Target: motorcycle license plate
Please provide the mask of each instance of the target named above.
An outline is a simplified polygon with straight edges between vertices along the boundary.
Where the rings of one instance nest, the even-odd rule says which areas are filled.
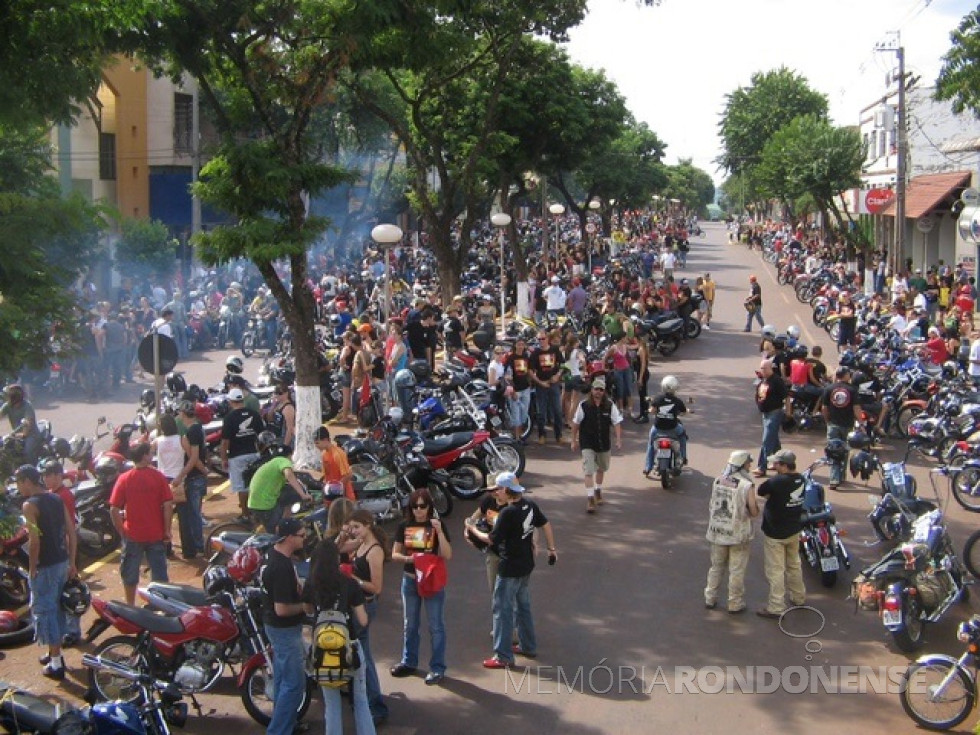
[[[502,422],[500,418],[496,416],[493,416],[490,421],[491,425],[495,427],[496,428],[500,426]]]
[[[900,625],[902,624],[902,610],[884,610],[882,616],[882,621],[885,626]]]
[[[820,561],[822,571],[827,572],[839,570],[839,560],[835,557],[822,557]]]
[[[663,458],[669,458],[671,455],[671,450],[667,449],[658,449],[656,453],[656,458],[660,459]]]

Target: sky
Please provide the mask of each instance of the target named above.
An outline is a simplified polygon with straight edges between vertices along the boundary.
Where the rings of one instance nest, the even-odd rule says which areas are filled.
[[[667,145],[665,163],[676,164],[679,159],[690,159],[720,184],[726,175],[712,162],[722,152],[717,128],[726,103],[726,95],[751,83],[751,75],[785,66],[806,79],[811,88],[827,96],[831,120],[836,125],[858,125],[861,110],[879,100],[886,91],[886,74],[896,66],[896,53],[875,51],[877,44],[896,46],[896,37],[905,49],[906,71],[921,77],[920,86],[933,86],[944,55],[950,47],[950,33],[978,4],[973,0],[663,0],[659,7],[639,7],[636,0],[590,0],[588,18],[571,32],[567,49],[574,64],[601,70],[617,84],[635,118],[646,123]]]

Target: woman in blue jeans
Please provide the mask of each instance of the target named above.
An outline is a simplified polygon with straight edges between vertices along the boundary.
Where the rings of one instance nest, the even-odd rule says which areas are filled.
[[[343,536],[357,541],[358,545],[350,554],[351,571],[354,579],[359,585],[365,596],[364,606],[367,614],[367,623],[359,628],[358,638],[361,647],[366,684],[367,697],[371,714],[376,722],[384,721],[388,715],[388,707],[384,702],[370,644],[370,626],[377,614],[379,597],[383,588],[383,567],[386,556],[387,538],[382,529],[375,524],[373,514],[368,511],[361,509],[353,512],[344,527]]]
[[[405,563],[401,586],[404,615],[404,637],[402,658],[399,664],[390,669],[391,675],[398,678],[413,675],[418,667],[420,640],[421,610],[424,606],[428,622],[431,644],[429,671],[425,678],[426,685],[437,685],[444,679],[446,668],[446,635],[444,619],[445,589],[423,599],[418,593],[414,561],[416,554],[437,554],[447,561],[453,556],[450,541],[445,527],[435,514],[431,497],[427,489],[421,488],[411,494],[405,520],[399,526],[395,536],[391,558],[395,561]]]

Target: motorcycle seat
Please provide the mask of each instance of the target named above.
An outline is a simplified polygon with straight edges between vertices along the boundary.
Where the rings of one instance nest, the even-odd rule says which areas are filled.
[[[456,432],[451,434],[431,439],[425,439],[423,453],[426,455],[435,455],[444,453],[463,446],[472,441],[473,436],[473,432]]]
[[[809,510],[805,510],[801,518],[801,522],[804,523],[833,522],[834,518],[831,509],[824,507],[826,508],[814,508]]]
[[[181,602],[191,606],[203,606],[208,604],[207,596],[204,590],[195,586],[166,583],[154,582],[147,586],[147,590],[167,599]]]
[[[4,718],[17,723],[18,731],[47,733],[53,732],[55,723],[62,714],[60,707],[28,692],[21,691],[5,683],[0,682],[0,698],[2,710],[7,714]]]
[[[139,626],[150,633],[180,633],[184,631],[184,627],[179,618],[162,614],[149,610],[132,606],[116,601],[111,601],[107,606],[110,612]]]

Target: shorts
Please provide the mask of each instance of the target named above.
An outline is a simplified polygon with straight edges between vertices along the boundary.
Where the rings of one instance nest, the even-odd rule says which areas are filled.
[[[351,372],[347,371],[341,371],[340,376],[338,381],[338,385],[342,388],[351,388]]]
[[[230,486],[233,492],[240,493],[248,493],[249,488],[247,484],[244,480],[244,472],[248,465],[260,455],[257,453],[250,453],[229,458],[228,465]]]
[[[128,539],[123,541],[123,546],[120,564],[120,574],[124,585],[128,587],[135,587],[139,581],[140,564],[145,552],[146,559],[151,571],[151,581],[168,582],[166,550],[164,541],[152,542],[136,542]]]
[[[582,449],[583,469],[585,475],[592,475],[599,471],[605,472],[609,470],[611,453],[610,451],[600,452],[590,449]]]

